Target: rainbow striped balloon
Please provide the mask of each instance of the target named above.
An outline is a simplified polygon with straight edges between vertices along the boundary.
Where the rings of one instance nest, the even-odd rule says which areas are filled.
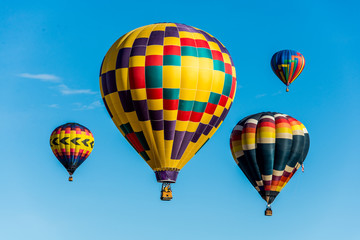
[[[283,50],[276,53],[272,56],[271,62],[271,66],[273,71],[277,76],[287,87],[286,91],[289,91],[288,87],[300,74],[303,70],[305,65],[305,60],[302,54],[293,50]]]
[[[121,133],[155,172],[158,182],[175,182],[179,170],[183,167],[217,130],[225,118],[230,108],[234,98],[236,87],[236,78],[234,65],[227,49],[213,36],[199,29],[182,24],[174,23],[158,23],[138,28],[129,32],[116,41],[107,53],[102,64],[100,74],[100,88],[104,103],[114,123]]]
[[[245,117],[234,128],[230,137],[230,146],[233,157],[237,164],[264,200],[270,205],[279,193],[285,186],[297,170],[302,164],[308,152],[310,143],[308,132],[303,124],[294,118],[284,114],[273,112],[264,112]]]

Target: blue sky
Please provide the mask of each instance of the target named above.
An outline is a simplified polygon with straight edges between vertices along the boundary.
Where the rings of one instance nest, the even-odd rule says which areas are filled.
[[[90,1],[86,2],[60,1],[4,1],[0,9],[0,127],[0,161],[2,170],[0,176],[0,239],[157,239],[164,236],[173,239],[285,239],[359,239],[358,228],[360,210],[358,202],[360,194],[357,190],[359,158],[358,152],[360,85],[360,34],[358,13],[359,3],[355,1],[257,1],[182,1],[178,2],[162,1]],[[132,29],[156,22],[180,22],[203,29],[218,38],[231,53],[237,72],[238,87],[234,103],[224,123],[215,135],[181,171],[177,183],[173,186],[174,198],[171,202],[159,201],[160,185],[149,167],[119,133],[109,117],[101,100],[98,75],[102,58],[115,40]],[[305,124],[310,134],[311,146],[305,165],[305,173],[298,172],[273,203],[273,217],[263,217],[265,204],[232,159],[229,147],[229,136],[236,123],[247,115],[268,110],[289,114]],[[51,130],[70,120],[86,125],[93,133],[95,138],[94,150],[88,159],[75,173],[73,183],[67,182],[67,173],[53,155],[49,145]],[[285,87],[272,72],[269,62],[273,53],[283,49],[293,49],[302,53],[306,60],[305,70],[291,86],[289,93],[285,93]]]

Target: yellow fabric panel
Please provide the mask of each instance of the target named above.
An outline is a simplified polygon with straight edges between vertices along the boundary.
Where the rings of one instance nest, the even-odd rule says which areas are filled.
[[[292,132],[291,128],[287,127],[279,127],[277,126],[278,124],[276,126],[276,133],[287,133],[292,134]]]
[[[148,99],[147,102],[149,110],[162,110],[163,108],[163,99]]]
[[[172,168],[177,168],[177,167],[180,161],[181,163],[181,160],[176,160],[170,159],[169,167]]]
[[[173,121],[177,119],[177,115],[178,111],[176,110],[164,110],[164,120],[171,121]]]
[[[236,71],[234,66],[232,66],[232,76],[236,78]]]
[[[188,121],[183,121],[177,120],[175,130],[178,131],[186,131],[187,125],[188,125]]]
[[[304,129],[299,125],[297,123],[296,125],[292,125],[291,127],[292,131],[300,130]]]
[[[213,70],[207,69],[199,69],[199,73],[198,80],[197,89],[200,90],[210,91],[212,86],[213,74]]]
[[[116,126],[121,125],[124,121],[126,124],[127,120],[126,118],[124,119],[124,115],[120,114],[120,115],[116,113],[118,112],[122,113],[124,112],[121,103],[120,105],[120,109],[115,109],[114,105],[113,107],[112,99],[111,95],[114,95],[112,94],[110,94],[105,96],[105,100],[107,103],[109,110],[113,113],[113,117],[112,119],[116,125]],[[121,121],[120,117],[122,117],[123,118]]]
[[[182,67],[181,70],[181,81],[180,88],[183,89],[197,89],[198,71],[198,69],[197,68],[189,67]],[[181,96],[180,99],[182,99]]]
[[[169,24],[165,23],[158,23],[160,24],[156,24],[156,26],[151,30],[154,31],[165,31],[166,26]]]
[[[149,160],[145,162],[150,166],[150,168],[155,169],[156,167],[154,160],[152,158]],[[149,157],[152,156],[152,151],[150,150],[146,150],[148,151],[145,151]]]
[[[102,98],[104,96],[103,87],[102,86],[102,82],[101,84],[102,80],[101,81],[102,77],[100,75],[99,79],[100,85],[100,91]]]
[[[221,50],[217,43],[213,42],[208,42],[211,50],[216,50],[221,52]]]
[[[195,122],[189,121],[188,124],[187,130],[185,131],[191,132],[195,132],[198,127],[199,123],[200,122]]]
[[[151,150],[150,151],[146,151],[147,153],[149,152],[149,156],[151,160],[150,160],[146,162],[150,165],[149,161],[153,161],[153,163],[155,167],[159,167],[159,166],[156,161],[156,159],[159,159],[159,156],[157,148],[155,144],[154,143],[154,137],[152,129],[151,123],[148,119],[148,121],[139,121],[140,126],[143,131],[145,138]]]
[[[232,64],[231,63],[231,61],[229,55],[225,53],[222,53],[224,61],[224,63]]]
[[[170,161],[171,163],[171,155],[173,144],[173,140],[164,140],[165,142],[165,154],[166,162],[165,160],[166,166],[171,167],[172,167]]]
[[[117,71],[115,72],[116,76],[115,75],[116,79],[117,90],[119,91],[123,91],[128,90],[130,89],[130,85],[128,79],[128,68],[120,68],[115,70]]]
[[[186,67],[193,68],[193,71],[197,71],[198,69],[199,63],[199,59],[198,57],[190,56],[181,56],[181,66],[182,68]]]
[[[205,37],[204,38],[203,34],[199,33],[193,33],[192,35],[193,39],[202,40],[203,40],[207,41]]]
[[[179,34],[180,38],[191,38],[192,40],[193,36],[191,32],[179,31]]]
[[[160,168],[166,167],[165,147],[164,135],[164,131],[162,130],[159,131],[153,131],[153,134],[155,142],[156,147],[158,151],[159,156],[160,157],[155,160],[158,162],[157,166],[162,167]]]
[[[199,65],[199,69],[208,69],[212,71],[213,69],[213,60],[208,58],[198,58]]]
[[[133,56],[129,58],[129,67],[141,67],[145,66],[145,56]]]
[[[258,135],[260,132],[261,136],[259,137],[266,136],[264,135],[269,136],[274,136],[275,138],[275,129],[274,127],[270,127],[260,126],[262,127],[258,127],[257,129]],[[271,135],[266,135],[266,134],[270,134]]]
[[[210,91],[199,91],[199,90],[196,92],[195,101],[202,102],[208,102],[210,94]]]
[[[212,92],[219,93],[217,94],[222,94],[223,89],[224,85],[225,77],[225,73],[220,71],[214,71],[213,79]]]
[[[219,104],[216,108],[215,112],[214,113],[215,116],[220,117],[223,111],[224,111],[224,107],[220,106]]]
[[[213,116],[209,114],[204,112],[203,116],[202,117],[200,122],[204,124],[208,124],[210,121],[212,117]]]
[[[135,30],[139,30],[133,34],[137,37],[135,38],[147,38],[149,37],[151,33],[153,28],[154,28],[154,24],[152,24],[147,26],[141,27]]]
[[[229,109],[231,102],[232,104],[232,99],[230,98],[229,97],[225,106],[226,109]]]
[[[142,100],[147,99],[147,97],[146,88],[140,88],[142,89],[138,88],[140,89],[133,89],[129,90],[131,91],[132,100]]]
[[[131,126],[134,131],[134,132],[138,132],[142,131],[140,124],[138,122],[138,118],[136,112],[137,111],[132,111],[134,112],[129,112],[125,113],[128,120]]]
[[[188,100],[193,101],[195,99],[196,91],[197,90],[185,89],[180,89],[180,92],[179,99],[184,100]]]
[[[181,71],[181,67],[179,66],[163,66],[163,88],[180,88]]]
[[[149,45],[151,46],[147,46],[146,49],[146,56],[151,55],[163,55],[163,46],[159,45]]]
[[[174,23],[167,23],[166,22],[167,26],[176,27],[178,26]]]
[[[106,55],[102,65],[101,72],[101,74],[107,73],[108,71],[115,70],[116,67],[117,51],[110,49]]]
[[[113,118],[118,117],[116,118],[120,118],[120,120],[122,123],[126,123],[127,121],[126,117],[124,116],[124,112],[119,96],[117,92],[113,92],[115,93],[108,94],[105,98],[107,103],[110,110],[113,114]]]
[[[164,40],[164,46],[172,45],[179,46],[180,46],[180,38],[174,37],[165,37]]]

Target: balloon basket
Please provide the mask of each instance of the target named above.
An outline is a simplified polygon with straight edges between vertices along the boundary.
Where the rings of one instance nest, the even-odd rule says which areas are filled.
[[[172,193],[171,187],[170,183],[163,183],[162,186],[160,199],[163,201],[169,201],[173,198]]]
[[[73,181],[73,177],[71,176],[69,176],[69,180],[68,178],[69,182],[71,182]]]
[[[271,207],[267,207],[265,211],[265,216],[272,216],[272,212]]]
[[[286,88],[286,92],[289,92],[289,88]]]

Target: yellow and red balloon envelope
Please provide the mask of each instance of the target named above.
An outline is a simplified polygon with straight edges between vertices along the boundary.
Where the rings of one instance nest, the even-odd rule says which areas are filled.
[[[50,137],[50,145],[52,150],[54,154],[60,162],[66,169],[71,176],[80,165],[85,161],[92,151],[94,146],[94,139],[93,135],[90,130],[83,126],[77,123],[66,123],[56,128],[52,133]]]
[[[236,87],[236,78],[234,65],[227,49],[213,36],[199,29],[182,24],[172,23],[158,23],[138,28],[129,32],[116,41],[107,53],[102,64],[100,74],[100,83],[101,93],[106,107],[115,125],[135,149],[155,172],[159,182],[175,182],[179,170],[184,166],[215,132],[223,121],[227,114],[234,98]]]

